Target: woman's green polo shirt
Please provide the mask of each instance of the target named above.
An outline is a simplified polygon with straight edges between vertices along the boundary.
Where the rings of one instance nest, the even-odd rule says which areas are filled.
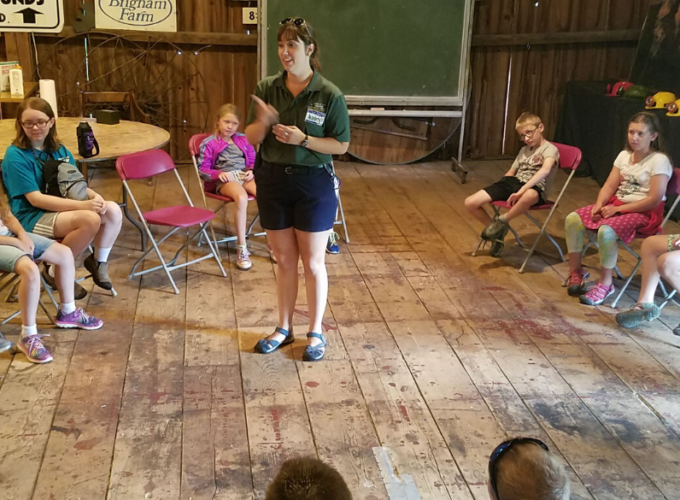
[[[285,85],[286,71],[261,80],[255,90],[255,95],[275,108],[279,113],[279,124],[296,127],[311,137],[331,137],[341,142],[350,142],[349,116],[344,96],[336,86],[315,71],[308,85],[295,99]],[[265,138],[260,149],[261,158],[270,163],[307,166],[320,166],[331,162],[333,156],[319,153],[303,147],[280,143],[271,130]],[[256,103],[251,104],[246,124],[252,123],[255,119]]]

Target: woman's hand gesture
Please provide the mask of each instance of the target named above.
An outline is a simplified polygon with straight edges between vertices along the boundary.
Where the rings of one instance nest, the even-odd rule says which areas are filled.
[[[270,104],[265,103],[263,100],[252,94],[251,96],[256,105],[255,112],[256,118],[266,126],[271,127],[278,122],[279,114],[277,110]]]
[[[274,126],[272,130],[276,137],[278,141],[287,144],[297,146],[301,144],[304,140],[306,136],[302,131],[295,126],[287,126],[279,124]]]

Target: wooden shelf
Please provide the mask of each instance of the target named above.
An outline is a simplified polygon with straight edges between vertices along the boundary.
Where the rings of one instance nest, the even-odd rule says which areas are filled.
[[[0,103],[20,103],[27,97],[29,97],[35,93],[38,87],[38,82],[24,82],[24,96],[19,98],[15,97],[12,97],[9,91],[4,92],[0,92]]]

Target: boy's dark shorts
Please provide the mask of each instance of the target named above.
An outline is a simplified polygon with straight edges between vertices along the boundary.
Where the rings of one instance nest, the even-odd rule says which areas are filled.
[[[493,201],[507,201],[511,194],[517,193],[525,183],[521,182],[517,177],[511,176],[505,176],[497,182],[483,189],[487,192]],[[537,203],[533,206],[545,204],[546,202],[543,196],[543,191],[538,187],[535,186],[531,188],[538,192],[539,197]]]
[[[329,230],[334,226],[337,204],[333,174],[329,166],[310,167],[278,165],[259,160],[255,165],[254,174],[257,190],[257,200],[261,225],[264,229],[280,230],[292,227],[298,230],[308,232],[321,232]]]

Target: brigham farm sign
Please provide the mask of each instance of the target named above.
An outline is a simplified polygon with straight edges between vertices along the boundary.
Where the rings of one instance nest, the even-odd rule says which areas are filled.
[[[176,0],[96,0],[96,14],[95,18],[96,28],[113,29],[176,32]]]

